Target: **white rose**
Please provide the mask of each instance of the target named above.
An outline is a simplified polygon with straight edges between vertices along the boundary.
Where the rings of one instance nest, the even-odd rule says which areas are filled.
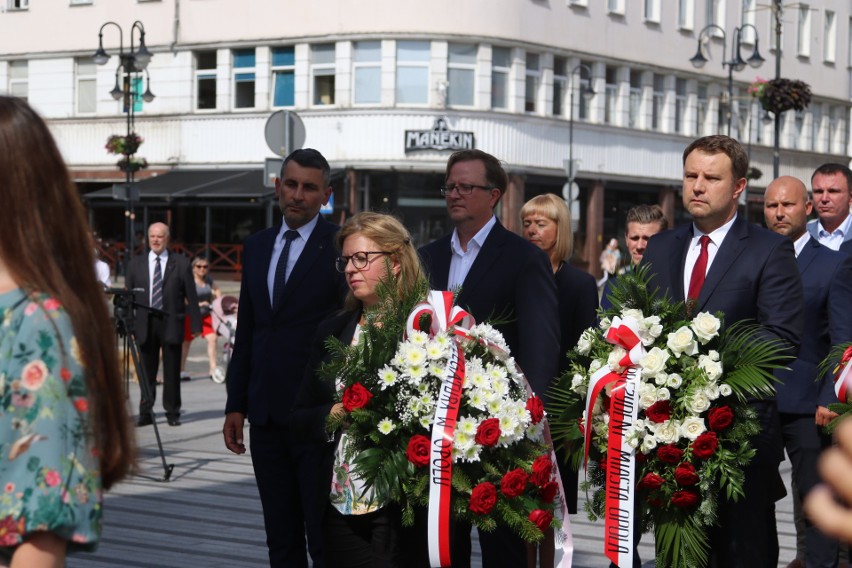
[[[671,388],[678,388],[682,385],[683,381],[682,377],[678,373],[673,373],[668,375],[667,386]]]
[[[589,374],[592,375],[602,367],[603,367],[604,363],[597,359],[592,360],[592,361],[589,366]]]
[[[664,387],[657,390],[657,396],[658,400],[670,400],[671,396],[670,391],[666,388]]]
[[[669,357],[668,351],[653,347],[640,362],[643,371],[642,373],[644,377],[652,377],[664,370],[664,369]]]
[[[681,354],[694,355],[699,350],[692,331],[688,327],[684,326],[674,332],[667,335],[667,346],[671,349],[673,354],[678,358]]]
[[[712,360],[706,356],[701,356],[698,361],[698,365],[707,375],[709,381],[713,382],[720,378],[723,371],[721,362]]]
[[[710,383],[705,386],[704,391],[707,397],[711,400],[715,400],[719,398],[720,392],[719,386],[715,383]]]
[[[690,326],[703,344],[705,344],[718,335],[721,323],[719,319],[707,312],[701,312],[694,318]]]
[[[628,353],[625,349],[619,346],[615,346],[610,353],[608,357],[607,363],[612,370],[617,373],[621,371],[623,368],[619,363],[624,357]]]
[[[643,320],[644,316],[641,310],[633,308],[635,309],[628,309],[622,311],[622,319],[632,319],[637,322],[641,322]]]
[[[679,438],[680,434],[679,429],[679,425],[677,421],[667,420],[655,428],[654,437],[658,443],[665,444],[670,444],[676,442]]]
[[[709,409],[710,405],[710,400],[704,392],[696,392],[688,399],[687,404],[688,407],[693,413],[698,414],[702,413]]]
[[[647,436],[642,439],[641,451],[646,454],[650,453],[654,449],[655,449],[657,445],[657,441],[655,437],[651,436]]]
[[[659,372],[655,377],[654,381],[655,385],[660,386],[664,386],[667,384],[668,376],[665,372]]]
[[[656,392],[652,388],[652,390],[644,393],[640,393],[639,401],[640,409],[646,409],[653,405],[657,400]]]
[[[703,419],[696,417],[689,417],[684,420],[681,425],[681,434],[682,436],[694,441],[700,434],[704,433],[706,429]]]
[[[611,322],[610,318],[606,317],[605,317],[600,320],[599,325],[600,329],[604,331],[605,334],[608,331],[611,326]]]
[[[572,389],[575,389],[580,386],[585,384],[585,379],[582,375],[578,374],[574,374],[572,378]]]
[[[663,328],[661,324],[660,316],[649,316],[642,321],[642,327],[648,330],[649,334],[653,337],[656,338],[660,336],[662,332]]]
[[[722,383],[724,384],[719,385],[719,391],[720,395],[726,397],[731,395],[732,391],[731,387],[727,384]]]
[[[708,354],[709,357],[714,361],[718,361],[720,360],[720,356],[717,350],[710,350]]]
[[[582,355],[587,355],[590,351],[592,343],[592,339],[595,332],[593,328],[589,328],[582,333],[578,341],[576,348],[577,352]]]

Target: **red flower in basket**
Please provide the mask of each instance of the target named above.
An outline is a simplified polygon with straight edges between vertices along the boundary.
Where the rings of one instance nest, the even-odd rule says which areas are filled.
[[[552,513],[539,509],[534,509],[529,516],[529,520],[532,522],[543,532],[549,528],[553,519]]]
[[[342,398],[342,402],[344,409],[348,412],[364,407],[373,396],[361,383],[356,383],[345,389]]]
[[[542,487],[551,480],[553,469],[552,461],[548,455],[541,455],[532,463],[532,472],[529,479],[531,483],[539,487]]]
[[[534,395],[527,399],[526,408],[530,413],[532,424],[537,424],[544,418],[544,406],[540,398]]]
[[[721,406],[721,407],[710,409],[708,416],[708,422],[711,430],[718,432],[727,429],[733,422],[734,418],[733,411],[727,406]]]
[[[670,419],[672,411],[670,400],[659,400],[646,409],[645,414],[648,419],[655,423],[661,423]]]
[[[680,463],[675,470],[674,476],[677,483],[682,486],[691,486],[699,482],[699,477],[696,472],[694,466],[690,463]]]
[[[682,508],[687,508],[692,507],[698,504],[700,499],[698,493],[692,490],[681,490],[675,492],[672,496],[671,501],[673,505]]]
[[[480,423],[475,434],[475,442],[484,447],[492,447],[496,445],[500,438],[501,432],[498,418],[489,418]]]
[[[670,444],[669,444],[658,447],[657,454],[659,459],[665,463],[675,464],[680,462],[683,456],[683,451],[675,446]]]
[[[558,485],[556,481],[550,481],[540,488],[539,495],[543,502],[548,503],[552,503],[557,493],[558,489]]]
[[[659,488],[665,483],[665,479],[659,475],[652,472],[647,474],[639,481],[638,485],[640,489],[654,490]]]
[[[718,440],[715,432],[705,432],[698,436],[692,445],[693,455],[700,459],[707,460],[714,454],[718,446]]]
[[[469,505],[469,509],[475,513],[484,515],[489,514],[495,505],[497,500],[497,496],[496,487],[492,484],[488,482],[484,482],[477,485],[472,491]]]
[[[523,469],[517,468],[505,474],[501,481],[501,490],[504,495],[509,498],[514,498],[522,494],[526,486],[528,478],[527,474]]]
[[[429,463],[430,451],[429,453],[430,439],[423,435],[416,435],[411,437],[406,452],[407,459],[416,467],[421,467],[425,466]]]

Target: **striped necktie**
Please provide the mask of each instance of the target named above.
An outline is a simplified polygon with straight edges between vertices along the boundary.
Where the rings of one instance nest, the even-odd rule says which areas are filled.
[[[152,287],[151,305],[153,308],[162,309],[163,305],[163,286],[162,277],[161,260],[159,254],[155,258],[155,264]]]

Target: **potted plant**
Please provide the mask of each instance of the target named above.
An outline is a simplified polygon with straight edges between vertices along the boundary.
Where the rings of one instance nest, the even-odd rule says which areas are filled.
[[[137,134],[132,132],[126,136],[120,135],[111,135],[108,139],[105,147],[108,152],[112,154],[116,154],[131,155],[137,153],[139,146],[145,141]]]
[[[749,87],[748,92],[760,101],[762,108],[777,115],[788,110],[803,110],[809,105],[811,98],[811,91],[809,85],[802,81],[780,78],[767,81],[758,77]]]

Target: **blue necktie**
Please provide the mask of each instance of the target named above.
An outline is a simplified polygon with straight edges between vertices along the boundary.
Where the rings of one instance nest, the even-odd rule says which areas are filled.
[[[292,230],[287,230],[284,234],[285,243],[278,261],[274,278],[273,295],[273,309],[279,306],[283,299],[283,295],[286,282],[286,275],[288,263],[289,250],[293,240],[299,236],[298,231]]]
[[[162,309],[163,305],[163,294],[162,271],[161,266],[160,257],[158,254],[155,258],[155,265],[153,279],[152,290],[151,305],[153,308]]]

